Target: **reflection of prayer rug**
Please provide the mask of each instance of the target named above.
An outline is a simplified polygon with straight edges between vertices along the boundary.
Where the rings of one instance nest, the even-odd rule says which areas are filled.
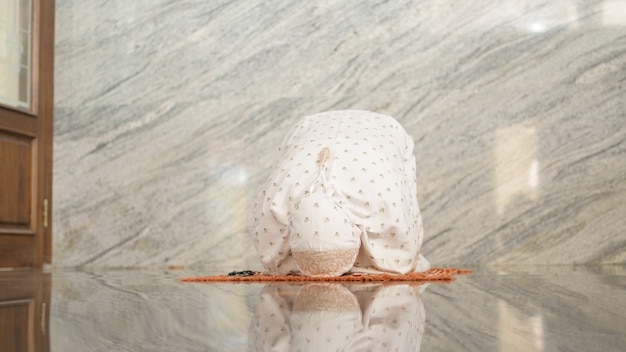
[[[184,278],[181,279],[182,282],[225,283],[248,282],[266,283],[281,282],[303,283],[306,282],[330,282],[345,283],[350,282],[373,283],[398,282],[448,282],[454,280],[456,275],[470,274],[471,270],[451,268],[432,268],[424,272],[409,273],[401,275],[397,274],[362,274],[360,273],[348,274],[336,277],[317,277],[294,275],[269,275],[258,272],[249,271],[233,272],[226,275],[205,276]]]

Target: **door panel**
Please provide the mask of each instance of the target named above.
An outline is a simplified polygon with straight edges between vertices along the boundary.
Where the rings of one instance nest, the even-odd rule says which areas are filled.
[[[39,271],[20,270],[11,272],[0,272],[0,287],[4,287],[0,292],[0,351],[14,351],[45,352],[50,350],[49,327],[49,318],[51,290],[50,282],[51,278],[50,274]]]
[[[35,258],[34,249],[36,245],[35,240],[35,235],[14,235],[0,234],[0,267],[25,267],[34,266]]]
[[[12,229],[31,231],[34,235],[31,224],[31,197],[32,179],[31,175],[32,165],[32,140],[27,137],[13,135],[0,131],[0,164],[5,168],[0,175],[0,187],[3,191],[0,195],[0,231],[10,231]]]
[[[0,53],[0,130],[0,267],[19,267],[23,266],[40,267],[51,260],[52,151],[54,24],[54,0],[9,0],[0,2],[0,36],[8,43]]]
[[[35,351],[33,338],[31,337],[34,333],[34,301],[31,299],[27,300],[21,300],[0,302],[0,340],[4,344],[3,348],[7,351]]]

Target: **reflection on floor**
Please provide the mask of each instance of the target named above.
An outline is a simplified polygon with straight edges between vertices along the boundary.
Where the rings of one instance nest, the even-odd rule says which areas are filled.
[[[180,277],[207,273],[175,271],[171,272],[141,271],[56,271],[49,273],[22,271],[0,273],[0,351],[335,351],[408,351],[621,351],[626,344],[626,267],[552,267],[495,271],[480,269],[449,284],[412,285],[343,285],[339,284],[277,285],[245,284],[184,284],[177,281]]]

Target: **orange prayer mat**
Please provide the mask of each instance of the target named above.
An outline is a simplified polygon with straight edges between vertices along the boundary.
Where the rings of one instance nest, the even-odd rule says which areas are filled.
[[[220,283],[225,283],[248,282],[254,283],[291,282],[297,283],[308,282],[336,282],[340,283],[351,282],[398,282],[402,281],[407,282],[434,282],[439,281],[448,282],[454,280],[456,275],[470,274],[471,270],[452,268],[432,268],[424,272],[410,273],[401,275],[397,274],[362,274],[360,273],[348,274],[336,277],[317,277],[294,275],[271,275],[250,271],[234,272],[227,275],[204,276],[196,277],[181,278],[181,282]]]

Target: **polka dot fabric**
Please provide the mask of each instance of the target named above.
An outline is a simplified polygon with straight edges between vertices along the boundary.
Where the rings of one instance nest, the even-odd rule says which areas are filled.
[[[248,226],[254,244],[263,265],[270,274],[302,273],[293,255],[294,250],[341,251],[359,247],[358,255],[349,271],[371,273],[404,273],[427,270],[430,266],[420,253],[423,234],[422,221],[417,200],[416,173],[413,141],[396,120],[388,116],[366,111],[348,110],[325,112],[305,117],[292,128],[278,148],[280,155],[256,200]],[[299,209],[301,204],[306,204],[306,210]]]

